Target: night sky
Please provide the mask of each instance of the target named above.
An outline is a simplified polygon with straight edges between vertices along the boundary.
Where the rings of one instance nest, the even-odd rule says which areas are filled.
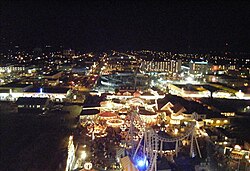
[[[1,43],[5,45],[12,41],[12,45],[18,45],[22,47],[32,48],[47,45],[57,46],[61,45],[68,48],[74,48],[84,50],[93,50],[93,51],[114,49],[119,50],[144,49],[171,51],[179,51],[183,52],[187,51],[210,50],[224,50],[228,42],[228,48],[232,51],[250,51],[250,3],[246,1],[235,2],[219,1],[218,2],[212,1],[158,1],[113,1],[109,0],[95,1],[76,1],[72,0],[66,2],[52,1],[41,1],[37,2],[27,1],[18,2],[18,1],[5,2],[1,1],[1,13],[0,17],[1,21]]]

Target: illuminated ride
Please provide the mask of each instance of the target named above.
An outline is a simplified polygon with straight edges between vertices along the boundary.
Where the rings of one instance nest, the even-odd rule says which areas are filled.
[[[117,114],[113,112],[106,111],[98,114],[101,119],[106,120],[112,119],[118,116],[117,115]]]
[[[195,153],[194,142],[196,145],[197,151],[201,159],[201,155],[196,135],[196,122],[199,116],[195,113],[193,113],[191,119],[186,121],[189,125],[187,130],[182,133],[178,133],[178,129],[174,129],[173,136],[165,137],[162,133],[163,131],[155,129],[152,125],[145,123],[139,115],[138,108],[137,106],[132,106],[132,109],[130,113],[130,123],[123,127],[122,131],[128,130],[125,138],[126,140],[124,144],[122,144],[126,149],[133,165],[140,171],[157,171],[157,159],[158,155],[163,156],[164,154],[163,147],[165,143],[174,143],[175,147],[171,154],[173,157],[174,153],[177,157],[181,146],[188,141],[190,142],[190,157],[194,157]],[[186,119],[182,117],[172,116],[173,119]],[[168,129],[167,127],[164,129]]]
[[[170,109],[172,108],[171,104],[167,104],[166,108],[168,112],[168,119],[162,119],[159,112],[156,112],[150,108],[155,106],[146,104],[140,97],[135,97],[128,100],[122,105],[116,105],[112,102],[104,102],[100,105],[106,109],[96,115],[95,119],[91,121],[87,124],[88,136],[92,137],[92,140],[96,138],[107,136],[107,127],[114,127],[121,137],[120,145],[126,152],[128,158],[121,158],[121,161],[126,161],[127,164],[129,159],[130,161],[129,167],[126,169],[127,165],[123,165],[124,170],[132,171],[131,168],[132,167],[140,171],[157,171],[157,156],[163,156],[170,155],[173,157],[175,154],[177,157],[181,147],[185,146],[185,144],[190,144],[190,157],[194,157],[195,153],[195,144],[199,156],[201,157],[201,155],[196,137],[196,124],[199,116],[195,113],[188,117],[188,118],[180,112],[175,113]],[[165,144],[174,144],[173,150],[169,151],[164,150]],[[185,129],[181,130],[183,126]],[[170,136],[163,136],[168,134]]]
[[[114,127],[118,127],[124,124],[124,121],[121,119],[117,119],[119,118],[115,119],[111,119],[106,121],[106,124],[109,126]]]

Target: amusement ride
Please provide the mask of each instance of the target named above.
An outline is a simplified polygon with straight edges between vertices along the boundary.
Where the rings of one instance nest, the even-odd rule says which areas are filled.
[[[173,105],[169,104],[165,105],[165,110],[159,110],[157,104],[147,104],[144,100],[137,95],[127,100],[122,104],[120,104],[110,101],[101,102],[100,113],[93,117],[91,121],[88,121],[87,127],[88,133],[86,134],[94,139],[107,136],[106,129],[111,126],[120,136],[120,147],[123,151],[119,157],[122,166],[124,170],[151,171],[157,171],[157,157],[166,157],[169,161],[174,161],[174,156],[178,157],[178,154],[183,147],[189,147],[189,156],[194,157],[197,153],[200,158],[202,158],[198,143],[196,133],[198,128],[197,123],[198,117],[197,113],[194,113],[188,117],[180,112],[174,112],[172,109]],[[125,163],[123,159],[127,158]]]

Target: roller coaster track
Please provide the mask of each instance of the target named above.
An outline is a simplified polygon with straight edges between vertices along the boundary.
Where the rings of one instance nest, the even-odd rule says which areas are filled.
[[[168,142],[175,142],[180,141],[190,136],[192,136],[195,130],[196,122],[194,121],[192,121],[192,123],[191,127],[188,132],[185,133],[185,135],[179,137],[169,138],[164,138],[160,136],[151,128],[150,132],[154,134],[151,136],[156,138],[152,138],[157,142],[154,143],[158,144],[155,146],[154,152],[152,156],[149,156],[150,159],[149,164],[149,165],[146,171],[153,171],[155,169],[156,171],[156,162],[158,151],[158,147],[159,141]],[[197,120],[198,118],[198,117],[197,113],[193,113],[194,120]]]
[[[190,136],[194,131],[196,124],[196,123],[197,122],[193,121],[191,127],[188,132],[185,133],[185,135],[178,137],[164,138],[158,135],[158,139],[164,142],[174,142],[182,140]],[[193,113],[195,120],[196,120],[198,119],[198,115],[195,113]]]
[[[158,152],[159,144],[159,142],[177,142],[185,139],[191,136],[192,136],[193,139],[193,134],[195,130],[196,122],[195,122],[198,118],[198,117],[197,113],[193,113],[193,118],[194,118],[191,122],[191,128],[183,135],[179,137],[177,137],[165,138],[157,134],[151,127],[145,130],[143,137],[141,139],[145,138],[144,139],[145,142],[146,140],[146,155],[149,160],[149,166],[148,166],[146,171],[151,171],[156,170],[156,164]],[[140,141],[136,150],[134,156],[135,156],[138,151],[140,144],[141,141]],[[144,123],[139,119],[140,124]],[[193,150],[193,147],[190,148]],[[137,117],[134,118],[138,119]]]

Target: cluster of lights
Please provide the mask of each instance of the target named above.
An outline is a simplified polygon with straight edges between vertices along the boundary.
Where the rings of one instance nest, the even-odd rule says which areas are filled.
[[[87,136],[92,137],[90,136],[98,137],[98,138],[107,136],[106,127],[104,126],[99,125],[95,124],[94,124],[87,126],[87,130],[88,130]]]
[[[118,127],[124,124],[124,121],[121,119],[109,119],[111,120],[107,120],[106,124],[113,127]]]

